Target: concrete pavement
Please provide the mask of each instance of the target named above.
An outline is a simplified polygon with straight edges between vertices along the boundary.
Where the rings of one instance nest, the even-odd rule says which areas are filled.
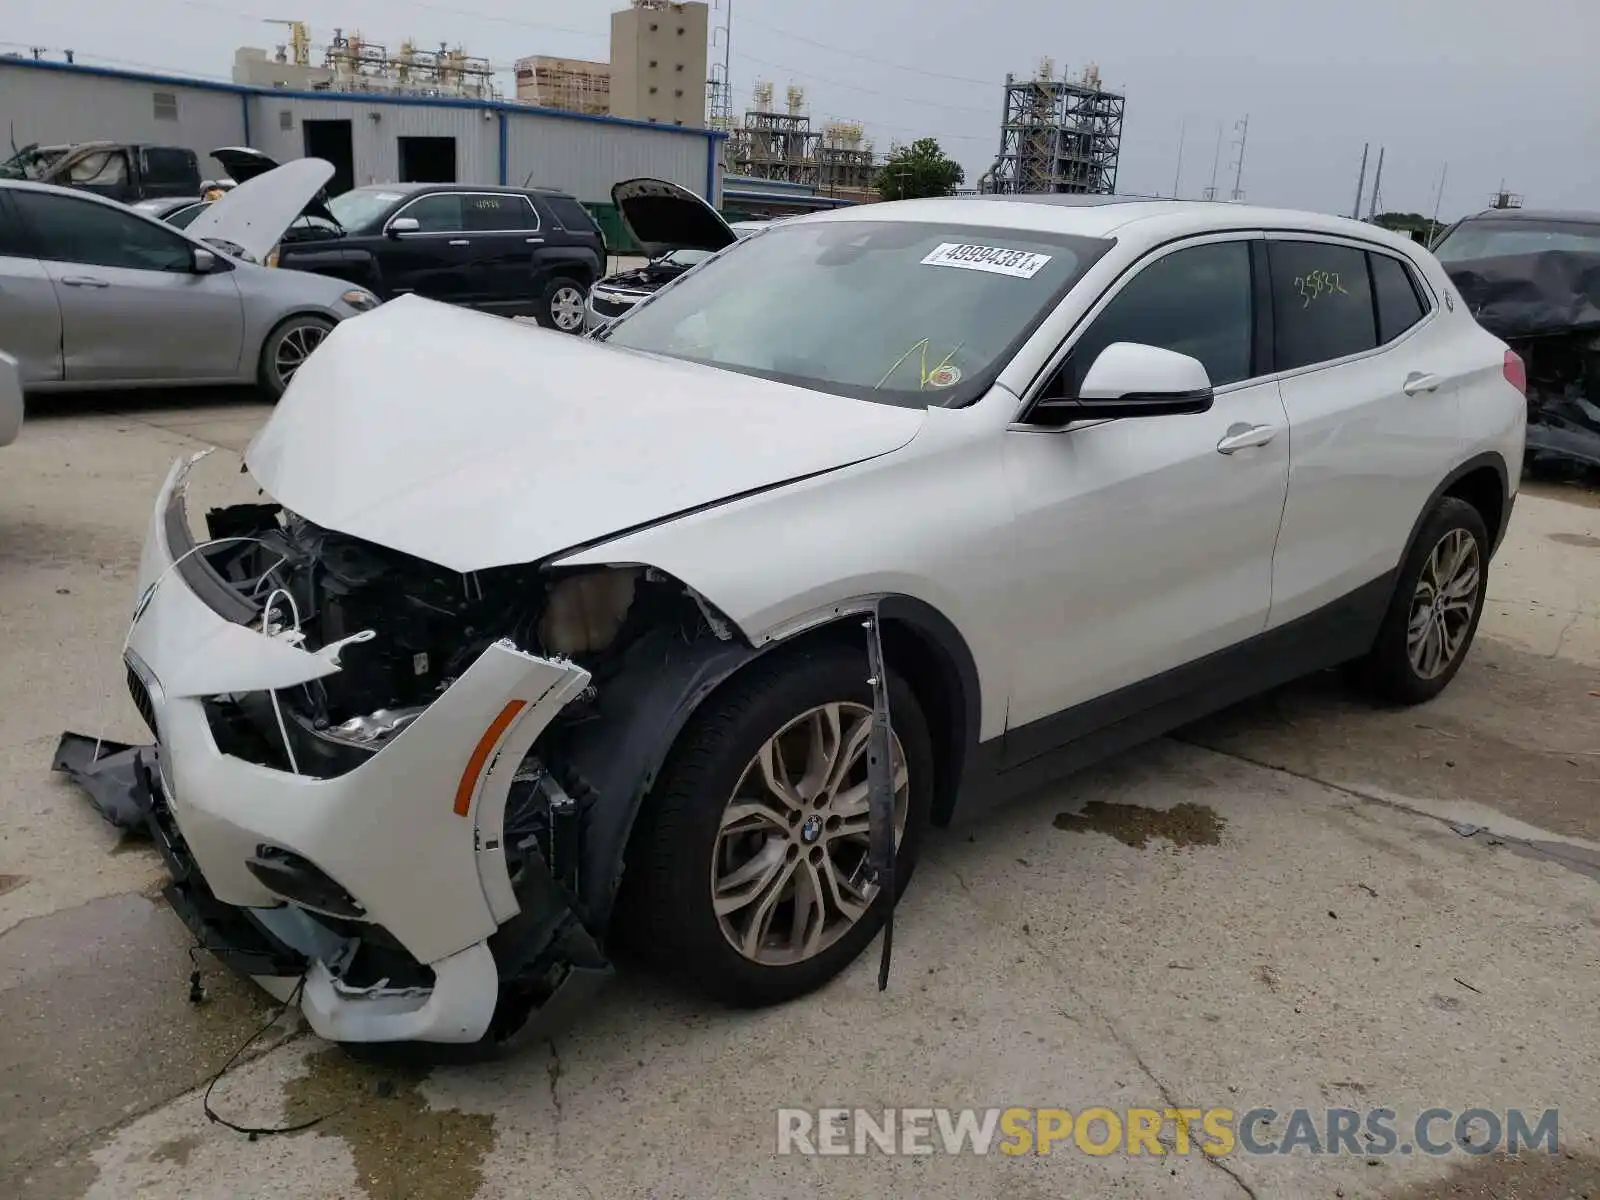
[[[776,1011],[729,1014],[626,970],[577,1023],[491,1063],[418,1072],[360,1062],[290,1027],[216,1085],[213,1107],[236,1124],[274,1125],[325,1116],[311,1131],[250,1141],[205,1118],[199,1090],[272,1009],[204,958],[208,1003],[189,1005],[187,939],[154,891],[163,873],[151,850],[125,845],[47,765],[63,727],[139,739],[118,660],[148,506],[173,456],[209,443],[223,447],[196,470],[193,509],[249,494],[235,455],[267,411],[245,398],[207,397],[202,404],[99,399],[110,412],[57,400],[0,454],[0,605],[6,642],[0,752],[0,1195],[51,1197],[260,1197],[793,1196],[1309,1196],[1578,1195],[1600,1185],[1600,1039],[1594,1021],[1600,930],[1600,515],[1586,493],[1554,489],[1520,499],[1473,655],[1444,697],[1414,711],[1376,712],[1320,678],[1244,705],[1008,809],[993,824],[936,835],[899,916],[890,990],[876,992],[876,950],[820,995]],[[783,1157],[774,1153],[777,1108],[1056,1106],[1395,1109],[1404,1122],[1427,1107],[1561,1109],[1559,1156],[1091,1155],[1068,1145],[1047,1156]]]

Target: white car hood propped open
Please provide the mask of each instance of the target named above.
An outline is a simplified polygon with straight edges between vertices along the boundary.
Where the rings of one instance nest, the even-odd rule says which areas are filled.
[[[334,167],[324,159],[304,158],[291,161],[239,184],[203,211],[186,229],[191,238],[214,239],[240,247],[254,262],[261,263],[281,237],[333,175]]]
[[[925,416],[922,411],[810,391],[733,372],[633,352],[413,297],[402,297],[338,327],[298,372],[272,417],[247,448],[246,464],[267,495],[313,523],[463,572],[533,561],[686,511],[894,451],[914,438]]]

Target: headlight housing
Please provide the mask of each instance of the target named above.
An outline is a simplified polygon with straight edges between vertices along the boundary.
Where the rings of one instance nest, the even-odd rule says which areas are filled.
[[[342,301],[359,312],[365,312],[377,307],[380,302],[377,296],[367,290],[359,288],[354,288],[344,292],[341,296]]]

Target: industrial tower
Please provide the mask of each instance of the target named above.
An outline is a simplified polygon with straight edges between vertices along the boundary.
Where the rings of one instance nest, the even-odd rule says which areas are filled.
[[[1020,81],[1007,74],[999,156],[979,182],[980,191],[994,193],[1045,193],[1114,194],[1126,97],[1103,89],[1098,68],[1090,64],[1077,82],[1054,78],[1054,62],[1045,58],[1035,79]]]

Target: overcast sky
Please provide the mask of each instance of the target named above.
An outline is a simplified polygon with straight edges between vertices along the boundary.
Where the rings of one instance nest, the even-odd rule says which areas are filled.
[[[1239,121],[1249,118],[1241,185],[1248,201],[1347,213],[1353,204],[1364,141],[1372,144],[1369,187],[1379,146],[1386,146],[1381,207],[1431,213],[1442,168],[1449,163],[1441,216],[1482,207],[1502,182],[1532,206],[1600,208],[1600,3],[1595,0],[1335,0],[1214,0],[1205,6],[1166,0],[1113,0],[1069,5],[1051,0],[871,0],[733,0],[731,55],[736,110],[744,110],[757,79],[804,85],[812,118],[862,121],[879,146],[933,135],[964,165],[971,185],[997,154],[1004,74],[1031,75],[1046,53],[1075,78],[1087,62],[1098,63],[1105,85],[1127,93],[1119,191],[1172,194],[1182,134],[1181,196],[1199,196],[1216,162],[1219,194],[1232,191]],[[296,18],[310,22],[317,47],[339,26],[395,48],[408,35],[424,46],[446,40],[506,68],[524,54],[607,58],[611,0],[152,0],[136,6],[109,0],[55,0],[8,13],[3,50],[32,44],[77,50],[79,60],[227,77],[237,45],[272,45],[287,35],[262,18]],[[715,0],[712,23],[719,23],[730,0]]]

